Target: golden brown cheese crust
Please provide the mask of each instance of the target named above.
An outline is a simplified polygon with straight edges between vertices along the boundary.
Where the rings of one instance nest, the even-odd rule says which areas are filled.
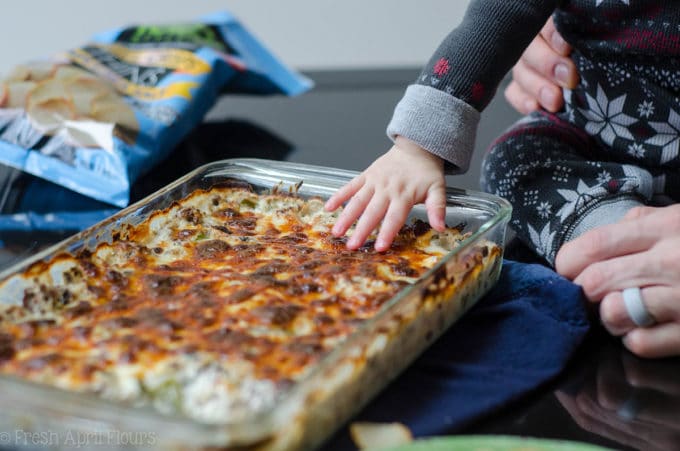
[[[199,370],[217,366],[228,384],[238,385],[243,376],[272,383],[274,392],[293,383],[362,323],[376,314],[398,291],[421,276],[465,236],[452,228],[442,235],[421,222],[403,228],[388,251],[375,253],[370,242],[357,251],[346,250],[345,241],[329,234],[335,216],[323,211],[321,199],[306,200],[285,194],[260,195],[239,187],[223,187],[194,193],[136,226],[128,226],[109,243],[101,244],[92,252],[83,251],[74,256],[63,254],[48,263],[36,263],[25,272],[30,284],[24,291],[22,306],[5,308],[0,319],[0,371],[74,390],[96,391],[116,399],[153,398],[166,383],[179,384],[181,392],[190,382],[190,374],[180,381],[172,381],[172,369],[184,365],[186,356],[195,356]],[[482,245],[474,258],[479,266],[489,250]],[[184,406],[174,406],[191,415]]]

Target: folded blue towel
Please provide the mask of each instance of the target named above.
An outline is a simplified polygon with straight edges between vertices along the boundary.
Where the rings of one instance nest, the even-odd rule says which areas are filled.
[[[416,437],[447,434],[525,395],[558,375],[590,329],[581,288],[542,265],[506,261],[497,285],[352,421],[401,422],[408,426]],[[328,449],[350,449],[347,430],[340,432],[328,445]]]

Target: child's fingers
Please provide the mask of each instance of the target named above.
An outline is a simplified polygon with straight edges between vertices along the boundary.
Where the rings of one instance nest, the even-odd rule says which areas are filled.
[[[374,194],[374,189],[365,185],[361,190],[353,196],[340,215],[332,229],[333,236],[341,236],[345,234],[352,224],[363,212],[370,201]]]
[[[389,203],[388,199],[382,196],[373,196],[371,201],[362,214],[347,244],[348,249],[355,249],[361,246],[366,240],[368,236],[379,224],[388,209]]]
[[[362,188],[365,182],[365,178],[361,175],[356,177],[342,187],[331,196],[327,201],[323,207],[328,211],[334,211],[355,194]]]
[[[406,220],[410,211],[410,205],[399,202],[391,202],[387,212],[380,228],[380,231],[375,245],[375,249],[380,252],[387,250],[391,245],[394,238],[397,234]]]
[[[431,227],[439,231],[444,231],[446,227],[445,221],[446,199],[445,189],[431,187],[428,192],[425,204],[429,222]]]

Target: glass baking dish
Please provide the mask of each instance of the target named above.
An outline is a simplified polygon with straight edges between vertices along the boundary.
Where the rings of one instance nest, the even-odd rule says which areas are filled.
[[[511,208],[502,198],[448,187],[446,217],[448,225],[460,225],[469,236],[414,284],[406,287],[384,305],[377,315],[362,324],[335,349],[319,361],[314,369],[279,396],[274,404],[253,412],[245,420],[223,424],[205,424],[179,416],[165,415],[148,406],[136,407],[104,400],[92,394],[70,392],[4,375],[0,376],[0,432],[0,442],[9,438],[12,446],[34,448],[38,439],[40,447],[56,449],[72,448],[78,439],[116,449],[197,449],[207,447],[236,447],[250,449],[311,449],[318,446],[400,372],[495,283],[500,272],[505,234]],[[47,261],[61,252],[75,253],[110,241],[115,233],[126,225],[140,223],[156,210],[163,209],[197,189],[206,189],[233,179],[249,183],[257,191],[282,190],[296,191],[298,196],[327,198],[358,173],[346,170],[259,159],[235,159],[221,161],[202,166],[152,195],[98,224],[0,273],[0,303],[21,303],[21,293],[8,282],[38,261]],[[479,243],[492,243],[499,252],[481,272],[473,276],[465,273],[471,254],[479,251]],[[411,213],[414,218],[427,219],[424,207],[416,206]]]

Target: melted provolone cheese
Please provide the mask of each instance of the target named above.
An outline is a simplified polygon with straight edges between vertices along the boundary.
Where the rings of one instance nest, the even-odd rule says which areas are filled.
[[[322,201],[280,194],[257,194],[245,188],[226,187],[196,192],[135,226],[127,226],[113,241],[75,255],[61,254],[48,263],[37,263],[9,282],[23,286],[22,298],[0,310],[0,371],[70,390],[95,392],[106,398],[141,404],[150,403],[163,413],[180,413],[203,422],[233,421],[271,404],[277,393],[299,380],[323,357],[409,283],[413,283],[465,237],[456,228],[440,233],[421,223],[403,227],[390,250],[378,254],[369,243],[357,251],[346,250],[346,240],[333,237],[330,231],[336,215],[324,211]]]

